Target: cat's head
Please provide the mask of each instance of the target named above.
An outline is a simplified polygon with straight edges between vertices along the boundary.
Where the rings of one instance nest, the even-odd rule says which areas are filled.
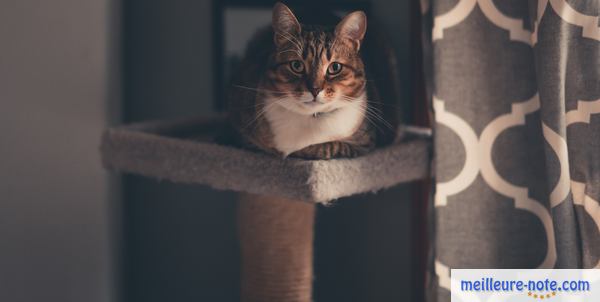
[[[275,51],[272,55],[272,62],[265,75],[264,86],[270,101],[297,113],[307,115],[332,111],[347,106],[351,106],[358,101],[365,101],[366,78],[363,62],[359,54],[360,47],[366,31],[366,16],[361,10],[348,14],[339,22],[335,28],[302,25],[288,7],[278,2],[273,9],[272,24],[274,36]]]

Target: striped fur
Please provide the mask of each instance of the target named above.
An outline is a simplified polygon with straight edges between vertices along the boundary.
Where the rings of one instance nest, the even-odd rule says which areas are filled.
[[[244,142],[250,146],[264,151],[281,155],[314,159],[358,156],[372,149],[375,143],[375,133],[372,121],[374,112],[367,101],[374,93],[366,78],[365,67],[360,55],[361,44],[366,28],[366,18],[363,12],[355,12],[348,15],[334,28],[310,25],[301,25],[291,11],[284,5],[279,3],[274,6],[272,27],[257,34],[248,47],[245,58],[234,82],[229,98],[229,110],[233,124]],[[340,64],[342,68],[336,69],[334,64]]]

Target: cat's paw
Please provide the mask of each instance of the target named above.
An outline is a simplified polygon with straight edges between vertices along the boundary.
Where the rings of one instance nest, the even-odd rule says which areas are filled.
[[[300,150],[293,153],[289,156],[300,158],[312,160],[326,160],[336,158],[348,158],[357,157],[365,154],[369,149],[364,147],[353,145],[348,143],[337,141],[313,145],[312,145]]]

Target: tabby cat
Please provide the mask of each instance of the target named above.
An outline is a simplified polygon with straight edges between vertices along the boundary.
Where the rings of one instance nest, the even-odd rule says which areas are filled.
[[[376,140],[376,122],[384,122],[368,100],[376,92],[368,80],[364,62],[360,53],[367,26],[366,16],[361,10],[348,14],[334,27],[301,24],[289,8],[281,3],[276,3],[272,13],[272,26],[258,33],[249,44],[245,57],[234,79],[234,83],[229,96],[229,111],[232,123],[244,144],[258,149],[285,157],[289,156],[310,159],[324,159],[359,156],[374,148]]]

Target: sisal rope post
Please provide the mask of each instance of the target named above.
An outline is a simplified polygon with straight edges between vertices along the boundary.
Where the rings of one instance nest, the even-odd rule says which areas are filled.
[[[241,252],[241,302],[311,302],[313,270],[313,233],[315,214],[315,204],[289,200],[285,198],[250,194],[241,194],[238,206],[238,228]]]

